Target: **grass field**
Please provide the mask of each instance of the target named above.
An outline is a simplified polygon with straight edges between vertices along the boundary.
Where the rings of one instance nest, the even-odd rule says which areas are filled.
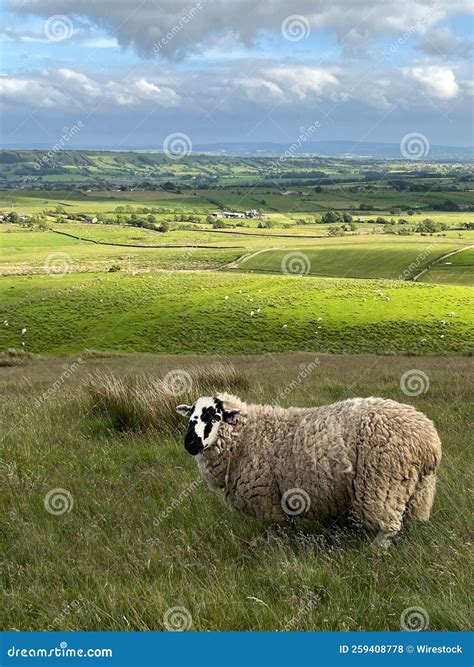
[[[110,368],[126,377],[144,371],[156,378],[167,370],[209,364],[208,358],[137,356],[98,358],[54,358],[31,360],[23,367],[0,369],[1,412],[8,427],[3,435],[3,460],[0,468],[2,567],[2,628],[9,630],[164,630],[166,611],[176,606],[185,607],[195,630],[399,630],[402,611],[416,605],[429,615],[429,630],[467,630],[472,625],[470,575],[472,568],[471,532],[472,500],[468,492],[471,474],[469,370],[463,358],[430,357],[320,356],[316,370],[302,379],[301,371],[314,361],[314,354],[232,357],[231,361],[250,383],[242,398],[257,401],[272,401],[291,381],[296,380],[284,403],[312,406],[355,395],[381,395],[411,403],[435,419],[444,447],[437,498],[431,522],[427,526],[412,525],[386,555],[377,555],[370,549],[370,537],[344,520],[330,527],[293,521],[268,543],[260,524],[231,511],[199,479],[194,461],[184,450],[181,433],[169,437],[155,431],[115,433],[106,419],[94,414],[81,382],[91,370]],[[400,391],[400,376],[409,369],[420,369],[430,377],[429,391],[409,399]],[[63,488],[73,497],[71,511],[55,516],[45,510],[44,499],[49,490]]]
[[[300,230],[305,227],[294,226],[295,237],[276,237],[271,233],[279,230],[259,230],[261,236],[252,236],[248,230],[242,233],[225,233],[204,228],[199,230],[176,230],[165,234],[129,226],[112,225],[52,224],[48,231],[19,230],[17,225],[0,225],[0,239],[3,251],[0,256],[0,275],[42,274],[63,268],[71,273],[105,272],[114,267],[130,274],[144,271],[213,269],[222,268],[242,257],[237,269],[247,272],[300,273],[322,276],[364,278],[391,278],[409,280],[426,266],[451,251],[466,247],[467,240],[441,236],[424,237],[416,236],[400,238],[366,233],[339,238],[307,238]],[[474,285],[474,268],[468,250],[464,260],[458,255],[449,258],[436,275],[438,279],[423,275],[423,280],[429,282]],[[313,233],[325,234],[327,229],[312,229]],[[296,253],[300,255],[303,264],[293,259]]]
[[[428,215],[434,221],[456,226],[473,221],[473,214],[469,212],[436,211],[425,203],[420,193],[412,193],[408,200],[406,195],[387,196],[387,192],[350,198],[338,189],[330,189],[323,195],[304,196],[296,192],[286,196],[277,189],[269,192],[255,187],[233,191],[216,189],[196,190],[187,190],[181,193],[162,191],[133,191],[117,192],[65,190],[14,190],[0,191],[0,210],[12,210],[33,214],[53,209],[60,204],[68,214],[114,215],[116,207],[129,205],[134,209],[145,207],[156,207],[158,220],[176,213],[207,215],[220,209],[244,210],[254,208],[260,209],[266,217],[276,223],[294,225],[299,218],[309,220],[330,209],[347,211],[352,210],[356,220],[373,223],[380,214],[388,219],[406,218],[410,224],[419,222]],[[391,208],[402,205],[406,207],[424,204],[421,208],[415,210],[414,215],[409,216],[401,210],[397,213],[390,213]],[[461,192],[455,194],[462,204],[472,204],[472,192]],[[374,206],[374,212],[353,210],[366,201]],[[247,220],[246,224],[256,227],[257,221]],[[447,193],[436,193],[441,201]]]
[[[61,286],[62,276],[14,276],[1,278],[0,289],[8,296],[0,320],[9,324],[0,326],[0,348],[21,347],[22,343],[27,351],[49,353],[77,352],[85,348],[163,353],[239,353],[305,350],[343,352],[408,352],[412,353],[467,352],[472,346],[472,290],[468,287],[362,280],[187,271],[145,275],[97,274],[95,279],[66,276],[66,282]]]
[[[447,244],[410,244],[393,242],[329,245],[320,248],[302,249],[295,248],[292,252],[296,268],[301,264],[300,271],[310,275],[359,278],[383,278],[406,279],[423,269],[428,262],[435,261],[444,254],[456,248]],[[291,271],[292,257],[288,250],[269,250],[245,259],[239,264],[239,268],[246,271],[280,273],[284,270]]]
[[[45,273],[49,270],[54,271],[55,265],[64,266],[68,272],[79,273],[90,271],[106,271],[114,265],[128,272],[148,270],[210,269],[219,267],[238,258],[244,251],[244,247],[232,238],[226,237],[223,242],[214,242],[215,248],[185,247],[185,242],[178,239],[163,239],[161,234],[150,232],[144,234],[139,230],[130,229],[128,234],[118,234],[115,239],[112,231],[101,235],[82,229],[71,229],[70,224],[61,231],[79,235],[84,234],[88,238],[101,242],[104,237],[112,243],[128,243],[129,247],[102,245],[79,240],[49,231],[42,232],[12,231],[0,235],[3,251],[0,257],[0,271],[3,275]],[[180,248],[167,248],[166,244],[184,246]],[[155,245],[164,247],[135,247],[141,245]],[[190,244],[201,245],[195,238]]]
[[[423,282],[451,284],[466,284],[473,285],[474,269],[474,249],[470,248],[460,253],[449,257],[444,261],[440,262],[420,277]]]

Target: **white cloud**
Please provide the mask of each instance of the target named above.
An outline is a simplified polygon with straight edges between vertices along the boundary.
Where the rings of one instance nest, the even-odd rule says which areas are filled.
[[[40,80],[29,78],[0,77],[0,99],[4,105],[21,105],[26,108],[28,113],[34,108],[40,105],[46,108],[54,108],[68,105],[68,100],[59,90],[51,89],[47,90]]]
[[[443,100],[449,100],[455,98],[460,93],[460,88],[455,76],[453,70],[448,67],[431,65],[427,66],[419,66],[405,69],[405,74],[421,86],[427,96]]]
[[[297,100],[303,101],[311,97],[328,97],[330,93],[336,90],[339,86],[339,82],[332,72],[325,69],[317,67],[299,66],[279,66],[264,69],[264,74],[270,79],[284,89],[289,96],[288,102]]]
[[[166,86],[161,86],[144,78],[129,80],[94,79],[80,72],[70,69],[63,68],[49,72],[44,71],[19,77],[0,77],[0,97],[5,105],[29,105],[33,107],[42,107],[72,110],[85,107],[91,111],[98,107],[104,111],[114,107],[135,107],[155,105],[165,108],[178,106],[181,97],[173,90]]]

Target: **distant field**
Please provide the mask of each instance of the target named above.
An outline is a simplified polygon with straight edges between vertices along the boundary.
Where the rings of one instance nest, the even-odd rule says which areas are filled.
[[[280,273],[284,271],[291,273],[293,264],[293,272],[313,275],[358,278],[382,278],[407,279],[422,270],[427,263],[435,260],[456,247],[447,245],[411,244],[394,242],[332,245],[321,248],[297,248],[281,250],[269,250],[255,255],[239,263],[239,268],[245,271]],[[474,284],[474,271],[471,278]]]
[[[66,224],[51,224],[51,231],[27,231],[15,225],[0,225],[0,240],[3,251],[0,255],[0,275],[45,273],[50,265],[62,258],[68,272],[107,271],[113,266],[129,273],[140,271],[212,269],[221,268],[241,257],[258,253],[239,264],[239,269],[247,271],[282,272],[282,261],[290,252],[305,253],[308,271],[302,271],[313,275],[363,278],[380,277],[405,279],[420,271],[425,264],[453,249],[464,246],[467,240],[441,236],[426,237],[414,236],[401,238],[385,235],[348,235],[343,238],[307,238],[308,231],[305,226],[296,226],[291,230],[257,230],[261,234],[255,237],[248,231],[241,234],[212,231],[207,228],[171,231],[165,234],[129,226],[70,223]],[[443,276],[455,283],[460,273],[454,264],[446,266]],[[474,268],[466,265],[463,275],[463,285],[474,281]],[[286,232],[289,237],[277,236],[270,232]],[[78,240],[57,231],[89,240]],[[317,229],[323,235],[326,229]],[[187,246],[209,246],[204,248]]]
[[[0,277],[0,290],[8,295],[8,302],[0,314],[0,322],[7,321],[8,326],[0,326],[0,349],[24,346],[25,350],[50,354],[81,351],[85,348],[163,353],[239,353],[307,350],[343,353],[356,352],[460,353],[469,350],[473,343],[472,317],[473,307],[472,289],[468,287],[393,282],[381,280],[359,280],[207,272],[169,273],[147,275],[98,274],[92,281],[88,274],[65,278],[64,289],[59,289],[64,278],[58,276]]]
[[[115,266],[129,272],[146,270],[151,271],[157,270],[206,269],[217,268],[239,257],[244,251],[244,247],[231,238],[225,243],[214,243],[217,249],[183,248],[139,248],[132,245],[164,244],[173,244],[172,238],[165,240],[161,234],[151,232],[145,233],[138,229],[129,228],[127,233],[119,229],[120,233],[115,236],[112,231],[96,234],[87,230],[64,228],[65,231],[81,235],[84,231],[87,238],[118,243],[128,243],[130,247],[100,245],[79,240],[51,232],[10,231],[0,235],[3,251],[0,255],[0,274],[26,274],[60,270],[62,265],[67,272],[106,271]],[[199,244],[199,239],[195,238],[190,243]],[[175,244],[185,243],[177,239]]]
[[[467,249],[442,261],[421,276],[420,280],[424,282],[437,283],[474,285],[474,249]]]
[[[398,193],[384,190],[370,193],[352,193],[339,187],[327,187],[323,193],[315,193],[312,188],[293,190],[287,195],[283,194],[283,190],[272,185],[270,189],[266,187],[186,189],[181,194],[172,191],[154,190],[115,191],[91,190],[0,190],[0,210],[13,208],[19,212],[36,213],[60,204],[69,213],[113,213],[116,207],[130,205],[134,207],[153,206],[162,209],[164,213],[183,212],[206,215],[220,209],[244,210],[256,208],[271,216],[278,216],[291,223],[299,217],[316,216],[330,210],[352,211],[353,216],[373,221],[379,215],[392,219],[405,218],[411,225],[429,215],[432,219],[450,224],[474,221],[474,213],[431,210],[433,205],[453,196],[460,205],[474,205],[473,192],[432,192],[427,200],[422,193]],[[359,206],[364,203],[373,206],[375,211],[359,211]],[[405,209],[415,207],[415,215],[408,216]],[[390,209],[401,209],[395,213],[390,213]]]
[[[181,195],[171,192],[158,191],[130,192],[106,192],[96,191],[92,192],[51,190],[23,191],[12,191],[0,191],[0,209],[6,209],[13,208],[18,211],[36,213],[48,208],[53,208],[59,204],[71,213],[86,213],[90,214],[111,212],[118,206],[130,204],[137,206],[155,205],[172,211],[176,206],[194,210],[198,212],[203,209],[212,207],[207,201],[199,199],[189,192]]]

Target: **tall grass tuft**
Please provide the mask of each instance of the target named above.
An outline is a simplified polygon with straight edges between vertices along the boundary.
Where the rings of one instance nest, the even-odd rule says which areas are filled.
[[[7,367],[20,366],[25,365],[29,360],[39,358],[39,355],[31,353],[26,351],[21,348],[8,348],[7,350],[0,352],[0,367]]]
[[[186,371],[186,381],[181,392],[172,391],[166,377],[154,378],[145,375],[130,377],[117,375],[111,372],[98,371],[88,376],[86,383],[87,390],[92,400],[94,410],[107,418],[113,428],[120,431],[131,430],[145,430],[152,429],[171,434],[182,431],[183,421],[176,413],[176,405],[180,403],[193,403],[196,398],[203,395],[212,395],[220,391],[235,392],[246,389],[249,385],[247,375],[230,364],[215,363],[205,367],[194,367]]]

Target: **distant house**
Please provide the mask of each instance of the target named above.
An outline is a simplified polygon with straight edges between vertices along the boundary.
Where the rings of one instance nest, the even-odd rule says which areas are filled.
[[[28,219],[29,216],[27,214],[23,213],[19,213],[18,216],[18,217],[20,220],[24,220]]]
[[[255,209],[243,212],[236,212],[230,211],[216,212],[212,213],[212,217],[217,218],[239,219],[252,218],[260,218],[260,213]]]
[[[84,215],[83,218],[85,222],[94,224],[98,222],[98,219],[99,218],[86,215]]]
[[[253,210],[245,211],[245,217],[248,218],[259,218],[261,217],[259,211],[255,209],[251,209]]]

